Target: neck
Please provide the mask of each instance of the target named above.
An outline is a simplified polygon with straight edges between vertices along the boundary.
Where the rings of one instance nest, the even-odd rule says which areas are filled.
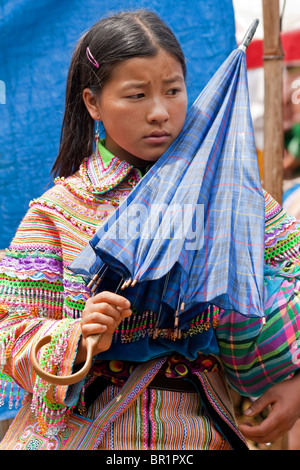
[[[112,154],[116,156],[119,160],[124,161],[128,163],[134,167],[142,170],[146,168],[148,165],[152,165],[154,162],[150,161],[150,162],[147,161],[137,157],[124,150],[123,151],[116,147],[113,142],[110,142],[109,138],[106,138],[104,144],[103,144],[108,151]]]

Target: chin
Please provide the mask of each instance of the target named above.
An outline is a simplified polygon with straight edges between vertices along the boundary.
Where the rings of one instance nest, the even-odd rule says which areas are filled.
[[[161,154],[154,156],[140,156],[136,158],[140,161],[140,163],[148,164],[146,163],[154,163],[163,155]]]
[[[155,162],[160,159],[163,154],[165,153],[168,148],[167,146],[166,148],[160,149],[159,148],[158,152],[152,155],[146,155],[144,158],[142,157],[145,161],[154,162]]]

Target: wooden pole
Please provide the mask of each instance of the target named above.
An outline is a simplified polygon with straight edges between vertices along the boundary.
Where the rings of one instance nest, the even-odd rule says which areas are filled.
[[[262,0],[263,6],[264,36],[264,105],[265,109],[264,114],[264,141],[263,164],[263,187],[280,203],[282,203],[283,158],[284,147],[283,118],[283,58],[284,56],[281,42],[280,29],[280,23],[279,0]],[[272,449],[288,450],[288,436],[286,433],[282,438],[271,444]]]
[[[284,150],[283,145],[284,138],[283,131],[283,101],[282,97],[283,91],[283,51],[281,43],[280,28],[280,23],[279,0],[262,0],[263,6],[264,38],[264,105],[265,109],[264,114],[264,141],[262,186],[280,203],[282,203],[283,158],[283,154]]]

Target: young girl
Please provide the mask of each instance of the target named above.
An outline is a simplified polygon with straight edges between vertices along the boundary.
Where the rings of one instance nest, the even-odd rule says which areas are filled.
[[[138,312],[128,299],[109,288],[93,296],[81,277],[72,275],[67,267],[86,245],[98,226],[106,220],[143,176],[178,136],[184,124],[187,105],[185,60],[179,44],[171,31],[155,14],[145,11],[120,13],[97,23],[80,40],[73,55],[67,82],[66,104],[60,149],[53,170],[56,178],[54,187],[32,202],[1,264],[0,305],[0,349],[3,378],[15,382],[28,392],[23,406],[0,446],[4,449],[244,449],[246,444],[236,425],[218,351],[216,333],[204,352],[197,346],[203,331],[194,318],[184,340],[172,341],[172,330],[166,330],[164,342],[153,337],[153,319],[147,310]],[[49,385],[34,374],[30,358],[33,346],[41,337],[51,334],[52,340],[40,356],[41,365],[54,373],[69,375],[86,359],[86,338],[93,333],[102,333],[102,338],[94,352],[94,360],[90,372],[84,381],[69,387]],[[234,351],[228,356],[227,349],[236,332],[226,335],[226,315],[218,334],[222,358],[236,387],[243,390],[244,363],[240,365]],[[252,328],[259,363],[251,357],[247,371],[263,367],[265,356],[270,357],[270,351],[261,350],[256,325]],[[96,125],[96,148],[93,153],[95,125],[100,120],[105,130],[105,138],[100,140]],[[271,324],[280,329],[285,317],[271,312]],[[229,321],[252,326],[252,321],[233,317]],[[128,350],[134,340],[137,346],[135,357],[129,357]],[[215,323],[206,324],[206,329],[217,328]],[[278,373],[273,380],[278,381],[283,374]]]

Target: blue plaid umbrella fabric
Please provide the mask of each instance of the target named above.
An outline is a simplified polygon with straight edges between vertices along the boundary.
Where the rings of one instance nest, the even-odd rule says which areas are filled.
[[[153,303],[162,304],[167,311],[174,312],[187,319],[192,316],[195,310],[212,304],[224,309],[232,309],[246,316],[263,316],[264,244],[265,219],[264,214],[264,198],[261,186],[249,104],[245,50],[247,45],[244,40],[242,46],[232,52],[212,78],[188,112],[184,128],[178,138],[152,167],[108,221],[97,232],[88,245],[70,266],[71,270],[84,276],[89,280],[102,273],[102,289],[113,272],[129,285],[150,283],[151,303],[156,287],[159,298]]]

